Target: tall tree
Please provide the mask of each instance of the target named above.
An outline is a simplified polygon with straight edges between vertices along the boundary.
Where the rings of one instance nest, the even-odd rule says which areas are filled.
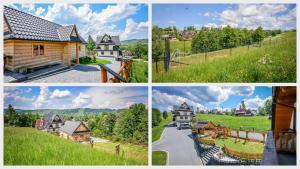
[[[89,35],[87,45],[87,50],[89,51],[93,51],[95,49],[96,45],[96,44],[92,37],[90,36],[92,35]]]
[[[253,36],[253,41],[259,43],[261,47],[261,43],[264,38],[265,34],[264,36],[264,32],[261,26],[260,26],[254,31]]]
[[[166,119],[168,118],[168,114],[167,111],[164,111],[163,114],[163,118]]]
[[[152,108],[152,127],[158,126],[162,119],[161,118],[161,112],[158,110],[160,109]]]
[[[17,125],[18,121],[18,115],[11,104],[9,104],[8,107],[7,111],[6,112],[9,126],[10,125]]]

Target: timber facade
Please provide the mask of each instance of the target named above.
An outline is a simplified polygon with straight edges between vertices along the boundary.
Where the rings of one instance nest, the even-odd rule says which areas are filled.
[[[70,66],[72,62],[79,63],[79,57],[85,56],[86,42],[79,34],[75,25],[63,26],[46,20],[17,10],[6,6],[4,6],[4,63],[5,69],[12,71],[17,71],[31,69],[56,64],[62,64]]]
[[[81,142],[82,141],[89,141],[91,136],[91,133],[87,126],[82,122],[78,121],[66,121],[64,125],[64,126],[61,127],[60,132],[60,136],[65,138],[70,139],[72,140]]]

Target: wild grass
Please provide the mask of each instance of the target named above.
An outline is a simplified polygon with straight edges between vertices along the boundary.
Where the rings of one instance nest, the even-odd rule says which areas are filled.
[[[163,61],[158,62],[159,70],[160,71],[156,72],[155,63],[153,63],[153,82],[296,82],[296,32],[286,32],[271,40],[267,39],[263,42],[261,47],[258,45],[251,45],[248,50],[247,46],[239,47],[232,49],[232,53],[230,56],[230,50],[226,49],[207,53],[206,58],[204,53],[194,54],[175,60],[185,64],[171,63],[171,67],[168,72],[164,72],[162,68],[163,64]]]
[[[89,145],[82,144],[69,140],[44,132],[32,128],[8,127],[4,127],[4,165],[140,165],[145,164],[139,160],[131,159],[111,154],[104,151],[93,148]]]
[[[172,122],[172,119],[173,117],[171,113],[169,113],[167,118],[165,119],[162,118],[162,120],[159,125],[152,128],[152,142],[154,142],[160,139],[162,133],[164,129],[168,124]]]
[[[269,120],[267,116],[255,116],[247,117],[239,116],[219,115],[197,114],[197,120],[206,121],[210,121],[217,125],[223,125],[229,128],[237,130],[241,130],[240,129],[241,126],[242,130],[247,130],[249,131],[253,129],[253,127],[256,131],[261,132],[265,132],[270,130],[271,128],[271,120]]]
[[[108,141],[108,142],[95,143],[94,148],[106,152],[110,154],[115,155],[115,146],[119,144],[120,146],[120,152],[121,156],[129,159],[133,159],[140,162],[140,164],[145,165],[149,164],[148,163],[148,148],[147,146],[137,145],[126,143],[121,143]]]
[[[90,62],[82,62],[79,64],[92,65],[96,65],[101,63],[104,64],[111,64],[112,62],[108,60],[100,58],[96,58],[96,62],[93,62],[93,58]]]
[[[148,81],[148,62],[144,62],[143,60],[139,61],[134,61],[133,64],[129,80],[132,83],[147,83]]]
[[[228,138],[219,138],[215,139],[215,142],[216,146],[220,147],[224,147],[224,145],[232,150],[240,152],[253,153],[263,153],[264,148],[264,144],[259,142],[248,141],[244,142],[246,141],[243,139],[239,139],[238,138],[236,142],[235,140],[237,139],[231,137],[226,137]]]
[[[163,151],[153,151],[152,154],[152,165],[166,165],[167,155],[167,153]]]

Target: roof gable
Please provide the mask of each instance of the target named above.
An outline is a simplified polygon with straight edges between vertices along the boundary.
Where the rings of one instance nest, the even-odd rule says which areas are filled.
[[[71,135],[75,133],[76,132],[88,132],[90,131],[84,123],[79,121],[66,121],[64,125],[62,126],[60,130],[63,132],[64,132]]]
[[[81,42],[79,38],[78,37],[73,39],[71,37],[72,30],[74,29],[75,25],[65,26],[60,25],[38,17],[32,15],[12,8],[5,6],[4,7],[4,17],[7,21],[7,25],[9,26],[11,30],[10,34],[5,36],[4,39],[19,39],[30,40],[53,41],[70,41]],[[75,28],[76,32],[78,31]]]
[[[96,41],[96,43],[97,45],[102,44],[108,44],[117,45],[121,45],[120,41],[119,36],[111,36],[107,34],[102,35],[104,36],[97,36]]]

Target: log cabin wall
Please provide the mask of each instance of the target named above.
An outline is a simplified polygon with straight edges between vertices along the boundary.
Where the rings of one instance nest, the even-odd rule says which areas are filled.
[[[12,57],[14,53],[14,42],[12,41],[5,41],[4,44],[4,55],[9,56],[6,60],[5,63],[5,69],[12,70],[13,70],[13,63],[14,65]]]

